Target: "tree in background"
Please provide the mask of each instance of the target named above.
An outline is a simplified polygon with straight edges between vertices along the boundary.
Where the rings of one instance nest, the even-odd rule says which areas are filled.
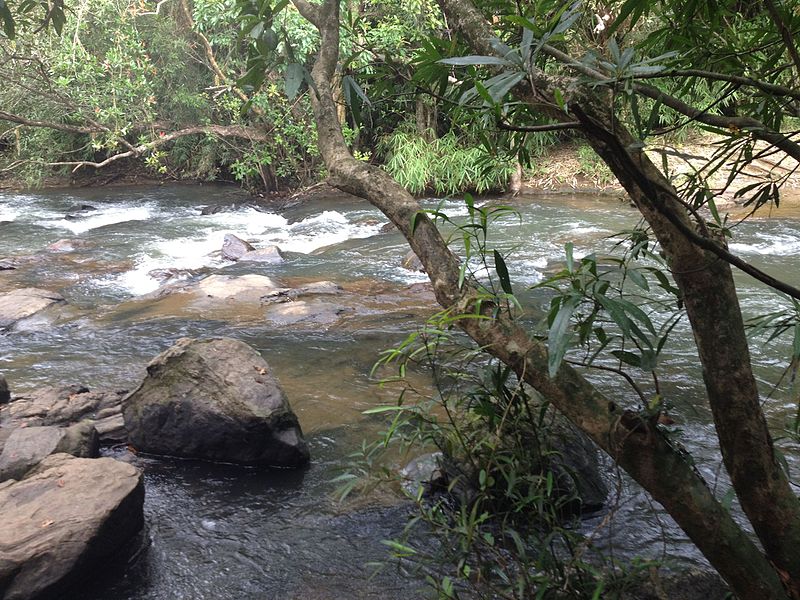
[[[0,119],[7,124],[0,134],[5,146],[3,170],[34,182],[58,169],[79,173],[117,164],[128,159],[140,160],[157,175],[206,180],[235,179],[251,187],[273,190],[281,184],[297,185],[315,179],[319,165],[315,149],[315,134],[306,98],[288,100],[274,81],[249,96],[236,83],[246,67],[246,47],[241,41],[232,2],[101,2],[85,0],[71,4],[67,13],[58,12],[55,4],[46,12],[23,12],[15,22],[6,20],[6,39],[0,40],[2,93]],[[41,13],[57,31],[42,30]]]

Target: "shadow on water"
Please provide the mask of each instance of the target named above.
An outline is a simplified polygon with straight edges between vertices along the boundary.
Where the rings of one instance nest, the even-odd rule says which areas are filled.
[[[338,473],[340,432],[331,432],[331,436],[316,435],[309,440],[314,458],[312,465],[305,471],[264,470],[181,460],[136,459],[145,472],[147,535],[146,546],[131,563],[121,563],[75,595],[73,600],[126,600],[314,598],[404,598],[424,596],[420,585],[391,569],[374,575],[367,562],[384,560],[387,548],[380,541],[398,535],[408,516],[408,508],[401,504],[349,511],[339,508],[332,496],[335,486],[329,481]]]

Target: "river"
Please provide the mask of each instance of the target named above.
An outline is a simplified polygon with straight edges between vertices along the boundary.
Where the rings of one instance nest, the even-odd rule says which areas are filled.
[[[400,569],[388,568],[372,579],[364,565],[387,557],[382,540],[400,533],[407,513],[403,505],[388,503],[342,508],[333,499],[334,479],[347,456],[382,425],[379,419],[362,415],[364,409],[392,401],[398,390],[376,386],[369,373],[380,351],[398,343],[436,309],[424,288],[425,276],[399,266],[408,246],[395,230],[383,231],[387,219],[363,201],[323,198],[278,210],[254,206],[236,189],[214,186],[157,186],[0,195],[0,257],[31,257],[14,270],[0,271],[0,291],[31,285],[60,292],[68,301],[66,308],[27,320],[0,338],[0,368],[15,393],[47,385],[78,383],[94,388],[130,389],[142,378],[145,364],[180,337],[229,336],[242,339],[262,352],[275,370],[307,435],[313,464],[304,472],[267,471],[188,461],[137,459],[146,474],[146,513],[150,545],[132,564],[117,567],[79,596],[86,600],[135,600],[286,598],[413,598],[424,584]],[[606,197],[537,196],[512,201],[520,217],[503,220],[492,227],[492,238],[502,251],[515,250],[508,264],[517,289],[537,283],[549,266],[563,260],[565,242],[574,242],[576,255],[614,246],[613,233],[635,226],[638,214],[624,202]],[[286,285],[329,279],[343,286],[350,296],[370,298],[366,308],[333,323],[282,325],[265,320],[260,310],[194,312],[153,295],[161,283],[148,274],[157,269],[180,269],[178,277],[197,278],[213,273],[266,275]],[[662,361],[662,384],[680,428],[680,442],[696,456],[699,470],[724,493],[727,485],[721,472],[689,330],[682,323]],[[611,526],[595,532],[599,546],[612,544],[621,557],[666,556],[693,565],[703,561],[667,516],[625,479],[619,480],[623,494]],[[772,274],[799,285],[800,218],[756,219],[738,227],[732,249]],[[219,253],[225,233],[233,233],[257,246],[277,244],[287,259],[278,265],[227,263]],[[756,338],[751,345],[759,381],[767,393],[786,365],[790,338],[766,344]],[[744,313],[752,316],[787,304],[744,275],[740,277]],[[781,389],[765,405],[771,425],[778,433],[797,409]],[[426,203],[458,219],[468,212],[462,200]],[[86,245],[72,252],[48,252],[44,248],[62,238],[82,240]],[[613,378],[592,376],[610,395],[630,397],[630,392]],[[792,468],[797,469],[797,449],[787,443],[784,448]],[[225,211],[202,216],[202,207],[225,206]],[[602,521],[599,516],[585,524],[588,533]],[[83,204],[93,209],[75,212]]]

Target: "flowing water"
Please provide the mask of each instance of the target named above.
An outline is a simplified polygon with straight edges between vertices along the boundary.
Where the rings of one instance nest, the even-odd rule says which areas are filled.
[[[422,582],[390,567],[371,579],[366,564],[386,557],[383,540],[401,532],[407,509],[392,503],[341,510],[332,499],[333,480],[347,456],[382,425],[379,419],[363,416],[364,409],[393,400],[398,390],[375,386],[369,373],[380,351],[397,343],[436,310],[430,293],[424,290],[425,276],[398,266],[408,247],[397,231],[383,229],[387,219],[363,201],[324,198],[277,211],[254,205],[234,189],[211,186],[166,186],[0,195],[0,256],[18,260],[17,270],[0,271],[0,292],[30,285],[60,292],[69,304],[24,321],[0,337],[0,368],[15,393],[46,385],[78,383],[94,388],[130,388],[138,383],[149,360],[181,337],[233,336],[260,350],[279,376],[312,446],[312,466],[303,472],[267,471],[188,461],[138,459],[145,472],[149,546],[132,564],[119,567],[100,579],[80,597],[90,599],[408,598],[422,595]],[[576,255],[614,246],[613,234],[633,226],[638,216],[627,204],[606,198],[557,196],[514,200],[519,217],[501,220],[492,227],[493,245],[514,254],[508,265],[517,290],[535,283],[563,259],[565,242],[574,242]],[[339,283],[359,306],[335,322],[283,324],[265,320],[262,307],[221,306],[197,311],[156,293],[161,283],[150,274],[157,269],[176,269],[174,280],[195,280],[212,273],[266,275],[286,287],[324,279]],[[697,456],[699,470],[725,494],[727,487],[714,449],[713,434],[688,329],[681,323],[663,360],[662,390],[672,403],[680,442]],[[624,479],[618,479],[622,495],[611,526],[596,533],[600,545],[612,544],[621,557],[665,555],[698,565],[702,560],[669,518]],[[757,219],[739,226],[732,249],[765,270],[799,285],[800,218]],[[219,253],[225,233],[233,233],[259,247],[276,243],[287,258],[279,265],[227,263]],[[790,339],[751,344],[759,380],[766,394],[786,366]],[[742,275],[742,308],[748,316],[779,309],[787,303]],[[780,390],[765,404],[772,427],[780,431],[797,409]],[[592,375],[595,381],[624,404],[630,391],[610,377]],[[462,200],[426,203],[458,220],[468,213]],[[61,239],[81,240],[74,252],[47,251],[47,246]],[[223,212],[202,216],[202,207],[226,206]],[[796,449],[786,445],[787,459],[796,470]],[[588,533],[603,520],[602,515],[584,525]]]

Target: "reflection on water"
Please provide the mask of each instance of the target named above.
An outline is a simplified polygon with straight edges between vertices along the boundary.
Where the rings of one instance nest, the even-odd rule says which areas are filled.
[[[137,384],[148,361],[180,337],[233,336],[259,349],[276,371],[310,439],[313,463],[306,473],[268,472],[221,465],[139,459],[148,479],[146,507],[152,543],[135,564],[96,583],[82,599],[265,598],[419,598],[405,573],[390,570],[369,581],[362,565],[386,556],[380,540],[398,534],[406,517],[402,507],[339,512],[331,497],[338,465],[381,424],[363,417],[362,410],[393,400],[398,390],[374,385],[369,373],[380,351],[399,342],[435,310],[430,294],[412,286],[427,279],[399,266],[408,246],[395,230],[382,231],[387,219],[362,201],[312,202],[278,212],[247,204],[247,199],[228,187],[167,187],[8,195],[0,198],[0,257],[14,257],[20,268],[0,273],[0,291],[32,285],[61,292],[70,304],[0,337],[0,370],[20,393],[42,385],[80,383],[93,388],[129,388]],[[488,247],[514,253],[507,261],[517,290],[540,281],[544,272],[563,261],[564,243],[573,242],[576,255],[612,249],[614,233],[635,225],[638,215],[625,204],[608,198],[560,197],[514,199],[519,216],[493,224]],[[263,305],[197,309],[185,296],[141,297],[162,285],[150,272],[158,269],[180,269],[179,280],[191,281],[212,273],[266,275],[287,288],[327,279],[345,287],[342,297],[356,309],[330,327],[283,327],[265,319]],[[728,489],[714,448],[713,429],[700,385],[700,371],[687,326],[682,321],[662,359],[661,388],[681,429],[676,438],[697,457],[698,468],[722,496]],[[619,557],[639,555],[681,557],[693,563],[701,560],[674,523],[623,477],[617,516],[596,537],[601,546],[611,536]],[[800,220],[760,220],[738,226],[733,249],[771,273],[799,283]],[[276,265],[226,263],[219,253],[225,233],[233,233],[257,247],[276,244],[286,253],[287,261]],[[766,391],[786,366],[789,339],[765,345],[755,340],[752,347],[759,380]],[[782,301],[745,277],[739,275],[744,312],[749,316],[777,309]],[[777,430],[796,410],[780,392],[766,404],[769,421]],[[630,391],[605,372],[588,375],[620,403],[633,402]],[[426,203],[454,217],[464,217],[467,209],[459,200]],[[45,248],[63,237],[82,241],[73,251],[53,252]],[[206,206],[224,206],[224,211],[201,215]],[[429,385],[426,374],[416,374],[418,387]],[[587,532],[604,520],[602,515],[586,524]],[[789,459],[796,469],[796,452]],[[527,300],[542,303],[540,295]]]

